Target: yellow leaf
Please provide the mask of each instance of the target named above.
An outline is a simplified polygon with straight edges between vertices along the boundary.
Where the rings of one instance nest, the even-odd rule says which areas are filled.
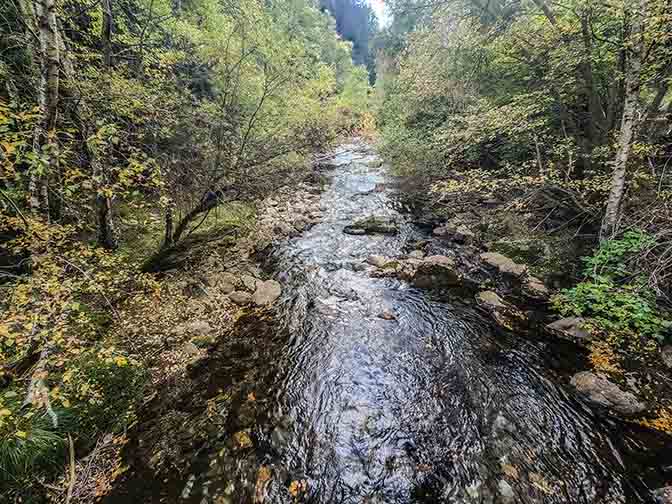
[[[9,416],[12,414],[11,410],[4,408],[5,409],[0,409],[0,417]]]
[[[240,431],[235,433],[233,437],[238,447],[243,448],[248,448],[253,445],[252,441],[249,435],[246,431]]]
[[[295,481],[297,480],[293,481],[292,481],[289,487],[289,491],[292,496],[296,497],[301,493],[305,492],[307,488],[307,482],[304,480]]]
[[[27,432],[23,431],[18,431],[14,434],[18,437],[22,439],[28,438],[27,437]]]

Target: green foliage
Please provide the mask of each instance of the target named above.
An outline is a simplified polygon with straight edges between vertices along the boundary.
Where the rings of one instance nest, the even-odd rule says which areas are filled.
[[[628,267],[632,259],[639,253],[654,246],[657,240],[641,230],[627,231],[621,238],[603,242],[593,256],[584,258],[586,279],[571,289],[566,289],[553,299],[554,306],[564,317],[569,315],[587,317],[598,331],[604,332],[618,340],[657,339],[662,341],[664,332],[671,324],[657,309],[655,297],[645,287],[643,281],[632,274],[632,269]]]
[[[662,340],[664,331],[671,323],[661,317],[656,307],[655,299],[645,293],[640,286],[630,284],[618,285],[606,278],[601,277],[592,280],[581,282],[576,287],[564,290],[561,294],[554,298],[554,307],[564,316],[577,316],[588,317],[592,325],[599,331],[603,331],[619,340],[629,339],[635,341],[641,338],[645,340],[651,338]]]
[[[585,266],[584,274],[588,277],[594,279],[598,279],[604,277],[611,279],[622,279],[632,276],[632,270],[628,261],[639,253],[656,245],[656,239],[652,236],[640,230],[631,230],[625,232],[621,238],[604,241],[593,256],[584,258]]]

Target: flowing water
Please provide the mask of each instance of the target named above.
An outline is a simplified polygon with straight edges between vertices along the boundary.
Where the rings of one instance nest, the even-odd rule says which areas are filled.
[[[410,503],[421,502],[472,503],[483,502],[604,503],[649,502],[649,485],[659,482],[660,454],[647,450],[638,434],[625,424],[597,416],[573,397],[564,379],[552,370],[553,355],[547,343],[500,330],[468,303],[417,288],[395,278],[376,278],[360,267],[369,255],[397,256],[409,250],[409,244],[423,235],[398,209],[392,178],[383,168],[369,168],[370,153],[363,144],[342,145],[336,154],[337,167],[320,201],[325,213],[321,223],[276,248],[270,260],[284,290],[278,305],[280,326],[275,329],[287,337],[272,352],[252,357],[248,369],[266,369],[267,406],[250,431],[255,447],[252,455],[237,461],[233,453],[227,469],[209,477],[210,488],[220,487],[229,496],[218,502]],[[370,215],[393,217],[400,225],[396,236],[343,234],[343,227]],[[203,493],[192,492],[193,502],[201,502]],[[395,315],[391,321],[379,316],[383,311]]]

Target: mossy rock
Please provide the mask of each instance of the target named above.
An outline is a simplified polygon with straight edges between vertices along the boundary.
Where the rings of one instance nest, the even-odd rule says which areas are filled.
[[[388,218],[372,216],[364,219],[361,219],[344,228],[344,233],[357,235],[360,234],[386,234],[393,235],[398,233],[398,227],[395,221]]]

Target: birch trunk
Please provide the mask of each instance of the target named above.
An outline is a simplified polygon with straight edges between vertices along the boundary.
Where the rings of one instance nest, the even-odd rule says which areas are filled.
[[[600,235],[601,240],[609,239],[616,232],[620,218],[625,186],[628,160],[631,152],[632,143],[639,120],[639,105],[642,58],[644,49],[643,32],[643,21],[645,17],[647,8],[647,0],[640,0],[632,13],[631,35],[629,39],[631,43],[625,80],[625,98],[619,138],[619,145],[614,164],[610,192]]]
[[[59,97],[60,54],[57,29],[55,0],[34,0],[34,10],[36,15],[39,33],[39,46],[36,51],[38,58],[40,70],[40,75],[38,87],[38,103],[40,119],[36,124],[33,136],[33,147],[40,159],[40,168],[32,171],[29,182],[29,204],[32,212],[41,214],[49,218],[49,208],[48,178],[50,173],[58,173],[59,151],[56,129]]]

